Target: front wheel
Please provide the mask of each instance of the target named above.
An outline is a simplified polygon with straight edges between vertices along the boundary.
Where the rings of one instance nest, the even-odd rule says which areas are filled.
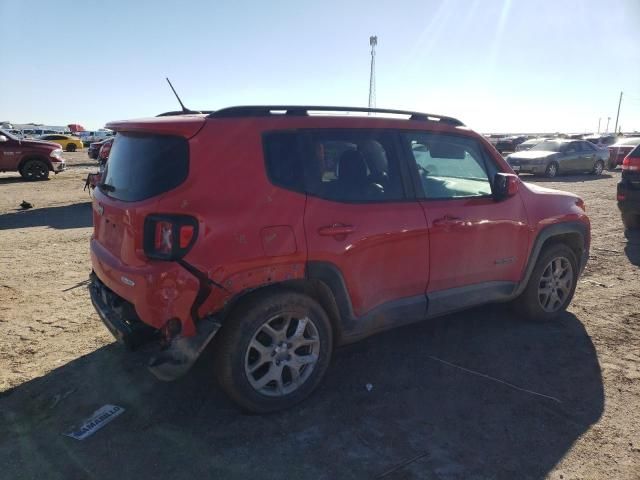
[[[578,264],[574,252],[567,246],[563,244],[557,244],[546,248],[542,251],[538,259],[524,291],[514,302],[518,311],[530,320],[542,321],[551,320],[567,308],[574,294],[578,277]]]
[[[251,298],[228,318],[216,342],[215,370],[219,382],[224,391],[245,410],[256,413],[266,413],[289,408],[304,399],[318,386],[325,374],[330,361],[333,345],[331,324],[326,313],[320,305],[308,296],[292,292],[262,294]]]
[[[75,144],[71,143],[69,143],[66,148],[67,152],[75,152],[77,148]]]
[[[545,176],[548,178],[553,178],[557,176],[559,168],[557,163],[556,162],[553,162],[549,163],[545,171]]]

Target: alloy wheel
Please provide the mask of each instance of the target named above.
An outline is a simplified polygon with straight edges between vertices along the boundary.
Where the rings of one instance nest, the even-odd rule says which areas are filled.
[[[549,262],[543,271],[538,287],[538,299],[542,308],[547,312],[552,313],[558,311],[563,305],[570,294],[574,278],[572,265],[566,257],[556,257]]]
[[[269,319],[259,327],[250,342],[245,355],[245,374],[251,386],[258,392],[266,396],[283,396],[292,393],[305,383],[311,374],[319,358],[320,344],[318,331],[312,320],[308,317],[299,318],[293,315],[279,315]]]

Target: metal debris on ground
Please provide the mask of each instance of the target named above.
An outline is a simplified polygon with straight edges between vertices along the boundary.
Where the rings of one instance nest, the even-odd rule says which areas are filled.
[[[63,434],[78,440],[83,440],[92,435],[125,411],[124,408],[114,405],[107,404],[97,410],[88,418],[83,421],[77,428],[75,427]]]
[[[513,389],[533,395],[545,398],[553,401],[558,403],[562,403],[558,398],[540,393],[517,386],[513,384],[486,374],[469,369],[446,361],[441,359],[434,356],[429,356],[428,358],[441,363],[477,376],[478,376],[500,383]]]

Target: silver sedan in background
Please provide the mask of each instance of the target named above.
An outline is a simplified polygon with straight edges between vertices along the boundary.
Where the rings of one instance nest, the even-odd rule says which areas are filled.
[[[608,158],[608,151],[598,148],[590,142],[582,140],[556,139],[542,141],[528,150],[517,152],[507,156],[506,160],[516,173],[530,173],[554,177],[560,173],[572,173],[587,172],[600,175],[604,169]]]

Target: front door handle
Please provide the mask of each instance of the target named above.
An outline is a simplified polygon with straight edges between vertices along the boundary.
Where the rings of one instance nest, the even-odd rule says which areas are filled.
[[[355,227],[351,225],[335,224],[334,225],[321,227],[319,228],[318,233],[323,236],[344,236],[355,232]]]
[[[434,220],[433,223],[434,226],[463,226],[466,222],[460,218],[450,215],[446,215],[442,217]]]

